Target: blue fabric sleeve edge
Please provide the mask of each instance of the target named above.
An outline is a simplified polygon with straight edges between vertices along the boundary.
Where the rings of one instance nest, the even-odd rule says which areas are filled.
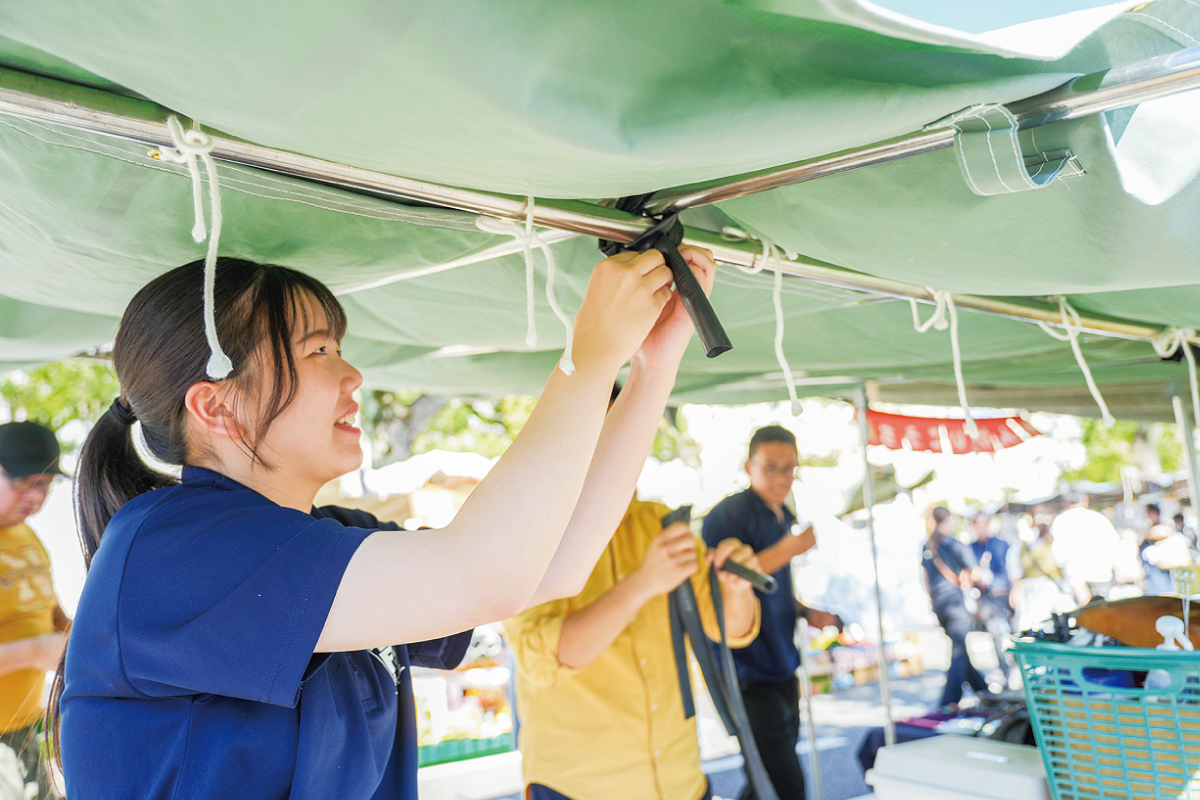
[[[298,702],[302,678],[315,652],[315,647],[350,559],[364,539],[374,531],[344,527],[335,521],[329,521],[329,525],[336,529],[309,574],[306,588],[288,624],[289,632],[281,641],[274,660],[276,667],[266,684],[266,690],[261,702],[293,708]],[[324,581],[324,592],[320,591],[320,578],[335,570],[338,577],[337,581]],[[319,621],[313,608],[314,602],[321,607]],[[308,645],[297,646],[298,639],[309,639]]]

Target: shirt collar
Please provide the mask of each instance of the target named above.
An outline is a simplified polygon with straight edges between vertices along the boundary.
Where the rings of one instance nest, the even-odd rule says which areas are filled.
[[[211,485],[222,489],[254,491],[234,479],[209,469],[197,466],[185,465],[182,470],[181,483],[185,485]]]
[[[748,502],[766,514],[770,515],[774,519],[778,519],[775,513],[752,488],[748,488],[742,493],[748,497]],[[785,503],[783,507],[784,523],[789,527],[798,518]]]

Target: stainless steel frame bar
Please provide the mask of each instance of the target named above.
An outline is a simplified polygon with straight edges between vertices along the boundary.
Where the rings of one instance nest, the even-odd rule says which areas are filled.
[[[1009,105],[1019,127],[1023,129],[1082,117],[1200,88],[1200,46],[1135,64],[1128,68],[1079,77],[1053,90]],[[947,128],[909,134],[864,147],[737,176],[663,190],[654,194],[645,206],[651,213],[661,214],[704,205],[949,147],[953,144],[954,130]]]
[[[876,616],[879,633],[878,655],[879,659],[879,684],[882,704],[885,712],[885,744],[889,746],[896,744],[895,724],[892,714],[892,702],[889,667],[887,659],[882,593],[874,513],[874,490],[871,466],[868,458],[869,444],[869,429],[867,414],[869,408],[865,383],[856,388],[854,397],[863,453],[864,476],[863,495],[874,575],[874,591],[876,603]]]
[[[156,148],[172,145],[165,121],[171,112],[152,103],[0,67],[0,114],[139,142]],[[214,158],[397,201],[424,203],[513,220],[525,220],[527,198],[452,187],[390,175],[258,145],[212,132]],[[1200,87],[1200,50],[1200,46],[1125,72],[1115,86],[1103,86],[1103,75],[1081,78],[1044,96],[1041,102],[1028,101],[1021,118],[1057,121],[1088,107],[1091,112]],[[582,201],[537,199],[533,219],[538,226],[619,241],[633,241],[652,224],[649,219]],[[794,277],[869,294],[928,303],[935,301],[925,287],[851,271],[811,259],[779,259],[771,265]],[[1020,320],[1060,325],[1059,311],[1052,303],[1033,300],[954,295],[957,307]],[[930,150],[931,134],[923,133],[904,138],[905,146],[877,145],[854,154],[841,154],[826,159],[823,175]],[[690,228],[684,243],[709,248],[721,262],[749,267],[761,258],[761,246],[751,241],[729,241],[714,233]],[[1153,341],[1164,333],[1159,327],[1107,318],[1083,317],[1082,330],[1095,335]],[[743,192],[761,191],[781,183],[765,179],[754,188],[742,185]],[[857,162],[877,150],[877,160]],[[724,185],[744,183],[744,177]],[[715,202],[715,194],[702,202]],[[834,162],[843,168],[832,170]]]

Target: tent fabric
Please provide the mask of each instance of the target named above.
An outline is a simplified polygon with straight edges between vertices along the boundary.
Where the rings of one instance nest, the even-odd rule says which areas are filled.
[[[0,67],[98,89],[136,105],[146,99],[225,134],[284,150],[409,178],[511,195],[586,200],[642,193],[822,156],[917,131],[964,110],[1027,99],[1079,76],[1105,72],[1110,82],[1132,64],[1200,43],[1200,5],[1186,0],[1112,4],[1066,0],[988,4],[847,0],[668,0],[657,4],[560,2],[460,3],[304,0],[287,8],[257,0],[174,7],[143,0],[98,3],[8,0],[0,6]],[[1032,191],[976,195],[951,148],[751,195],[685,213],[686,225],[717,232],[731,225],[786,251],[853,271],[947,291],[1016,298],[1064,295],[1080,311],[1157,326],[1200,327],[1200,91],[1018,133],[1009,169],[1026,169],[1025,156],[1066,164],[1057,178]],[[314,274],[340,292],[351,319],[345,349],[374,385],[468,395],[538,391],[566,342],[543,294],[544,266],[538,256],[538,347],[525,346],[525,266],[517,254],[430,274],[421,272],[509,241],[478,229],[473,214],[386,200],[219,162],[224,220],[221,254],[289,265]],[[183,167],[156,159],[144,145],[0,114],[0,370],[105,347],[132,292],[158,272],[204,255],[191,238],[191,184]],[[787,277],[783,282],[784,348],[802,392],[835,391],[839,381],[953,388],[949,338],[915,333],[907,303]],[[772,278],[722,267],[713,300],[735,350],[711,360],[689,349],[676,390],[676,401],[749,402],[787,397],[773,345]],[[1013,398],[1078,389],[1084,382],[1068,346],[1027,323],[962,311],[959,320],[967,384]],[[1100,386],[1163,387],[1187,376],[1184,364],[1158,359],[1149,343],[1084,336],[1082,348]],[[592,239],[580,237],[556,244],[556,298],[573,313],[599,254]],[[1164,391],[1146,391],[1147,414],[1170,408]],[[356,292],[354,287],[407,272],[418,276]]]

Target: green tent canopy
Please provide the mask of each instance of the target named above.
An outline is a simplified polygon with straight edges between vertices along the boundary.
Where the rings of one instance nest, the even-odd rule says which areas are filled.
[[[1187,0],[1108,4],[1069,0],[952,4],[912,0],[667,0],[659,3],[338,1],[205,3],[166,8],[149,0],[70,1],[5,0],[0,18],[0,370],[105,348],[130,295],[151,277],[205,252],[192,238],[192,184],[185,166],[161,159],[154,145],[105,134],[107,123],[31,112],[31,97],[66,112],[94,108],[159,125],[174,112],[227,139],[349,168],[500,196],[499,202],[617,217],[597,200],[668,190],[815,159],[914,134],[945,137],[942,149],[719,200],[682,213],[691,235],[752,252],[769,242],[798,266],[782,280],[783,348],[800,393],[829,393],[872,378],[886,399],[956,402],[948,332],[917,332],[906,294],[916,294],[927,319],[929,290],[956,293],[963,375],[973,404],[1097,413],[1070,345],[1027,320],[973,310],[994,301],[1051,315],[1060,294],[1085,320],[1080,349],[1118,417],[1170,418],[1169,392],[1186,391],[1187,364],[1159,357],[1148,339],[1200,324],[1200,91],[1171,92],[1036,126],[1018,120],[1032,99],[1077,78],[1075,91],[1100,91],[1148,62],[1169,70],[1198,57],[1200,6]],[[221,253],[310,271],[339,292],[351,318],[345,349],[373,385],[467,395],[537,392],[566,341],[545,297],[546,260],[537,253],[537,346],[526,346],[526,264],[511,237],[481,230],[471,209],[221,160],[217,165],[224,219]],[[787,398],[783,369],[776,357],[772,270],[752,274],[726,263],[711,300],[735,347],[715,360],[690,349],[675,389],[677,401],[746,402]],[[573,313],[599,254],[593,236],[556,236],[556,298]]]

